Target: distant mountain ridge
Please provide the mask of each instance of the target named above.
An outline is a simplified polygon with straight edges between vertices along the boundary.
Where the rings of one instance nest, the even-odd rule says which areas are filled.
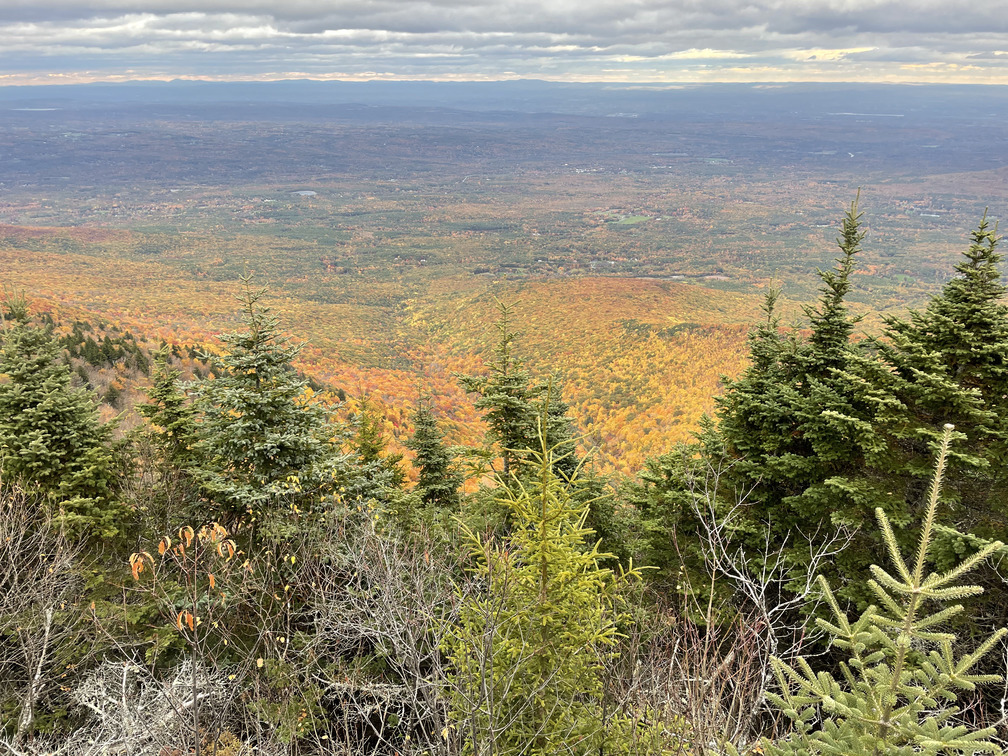
[[[871,118],[898,114],[916,123],[932,119],[999,119],[1008,114],[1008,88],[996,86],[865,84],[707,84],[703,85],[560,83],[532,80],[489,82],[380,81],[357,82],[293,79],[273,82],[200,82],[180,80],[38,86],[0,86],[0,108],[67,109],[105,108],[111,105],[136,106],[187,106],[212,112],[217,105],[223,118],[239,103],[251,107],[285,103],[322,111],[336,107],[395,108],[434,112],[444,109],[478,113],[542,113],[597,116],[631,116],[660,119],[767,120],[788,115],[798,120],[857,116]],[[255,113],[256,119],[269,119],[269,111]],[[274,112],[275,117],[285,119],[286,113]]]

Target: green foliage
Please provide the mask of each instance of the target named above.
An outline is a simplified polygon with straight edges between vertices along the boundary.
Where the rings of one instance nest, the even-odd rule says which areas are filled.
[[[272,729],[276,738],[282,743],[290,745],[309,735],[316,735],[315,730],[324,730],[326,723],[325,712],[321,703],[323,692],[316,683],[305,683],[300,677],[301,670],[298,665],[282,659],[268,659],[258,670],[259,694],[246,703],[249,709]],[[297,690],[299,695],[292,695],[291,690]]]
[[[844,301],[863,234],[856,200],[844,217],[838,245],[841,253],[833,270],[819,272],[823,283],[818,306],[806,308],[812,332],[807,339],[794,332],[782,336],[776,310],[777,291],[768,293],[765,306],[766,318],[750,337],[751,365],[740,378],[728,384],[725,395],[718,400],[719,434],[731,464],[721,484],[727,489],[726,501],[746,500],[742,537],[750,554],[782,555],[798,576],[806,574],[812,533],[829,540],[841,527],[856,529],[870,524],[873,509],[883,505],[892,515],[893,501],[871,485],[851,486],[848,480],[860,473],[879,445],[871,423],[875,407],[863,383],[851,379],[850,372],[861,358],[859,346],[849,341],[857,319],[851,316]],[[866,565],[874,548],[860,544],[840,554],[838,568]]]
[[[152,384],[147,393],[149,401],[138,405],[137,410],[149,423],[165,460],[179,467],[187,466],[190,459],[191,446],[195,442],[196,428],[191,405],[180,384],[181,371],[171,368],[169,361],[170,351],[166,344],[156,355]]]
[[[522,481],[538,472],[535,449],[543,442],[554,451],[554,471],[562,480],[569,481],[580,478],[579,484],[572,489],[574,498],[588,507],[587,525],[601,538],[606,556],[624,563],[630,555],[626,540],[629,527],[628,518],[618,509],[605,479],[595,476],[577,452],[577,434],[558,380],[554,377],[536,381],[514,355],[516,332],[511,329],[515,306],[498,301],[500,316],[496,326],[500,337],[497,344],[489,376],[461,376],[460,381],[467,390],[479,394],[473,406],[484,411],[483,417],[490,427],[489,442],[498,446],[503,463],[500,478],[507,487],[520,487]],[[494,502],[481,502],[490,522],[497,520]]]
[[[1008,463],[1008,308],[1004,303],[1005,286],[1001,284],[998,268],[997,238],[984,215],[953,278],[922,312],[912,311],[907,320],[888,318],[884,337],[876,342],[885,370],[874,376],[879,389],[877,426],[885,445],[878,466],[896,480],[896,490],[905,497],[919,496],[926,483],[928,460],[940,436],[934,429],[952,422],[970,440],[951,455],[944,496],[946,505],[955,508],[955,527],[990,539],[1003,533],[1008,519],[1008,488],[1003,471]]]
[[[604,747],[619,749],[624,721],[615,717],[607,721],[603,709],[602,665],[613,655],[620,617],[617,592],[626,580],[640,578],[636,569],[618,576],[600,565],[599,547],[585,544],[593,533],[585,527],[588,507],[575,501],[571,483],[556,474],[555,450],[541,440],[540,450],[530,457],[537,474],[511,487],[500,487],[503,503],[510,509],[513,529],[506,542],[467,531],[483,589],[466,597],[448,645],[454,672],[453,704],[458,737],[465,753],[593,753]]]
[[[185,523],[203,521],[205,513],[198,482],[193,471],[195,460],[193,452],[197,429],[192,405],[180,382],[180,371],[170,366],[171,352],[166,344],[155,355],[151,386],[147,390],[148,401],[135,404],[135,409],[147,422],[131,432],[134,473],[139,484],[129,489],[133,495],[132,507],[138,516],[137,536],[142,540],[173,530]]]
[[[490,427],[490,441],[498,445],[503,462],[502,477],[509,486],[511,478],[519,473],[519,467],[526,457],[535,433],[537,415],[533,406],[535,391],[530,388],[531,376],[514,354],[514,341],[517,335],[512,329],[513,305],[498,301],[500,316],[496,327],[499,335],[489,376],[461,376],[460,381],[466,390],[479,395],[473,405],[484,412],[484,419]]]
[[[414,465],[418,471],[417,490],[425,507],[434,510],[456,512],[460,502],[459,490],[463,481],[461,472],[452,452],[444,443],[444,434],[438,427],[437,422],[429,403],[421,398],[413,415],[414,432],[411,438],[406,442],[406,446],[415,453]]]
[[[841,680],[828,671],[817,671],[802,657],[792,666],[776,658],[771,663],[782,693],[769,698],[795,725],[792,734],[778,742],[765,744],[768,754],[841,754],[845,756],[896,754],[1001,753],[1001,748],[989,739],[995,734],[993,728],[974,730],[958,721],[957,697],[981,684],[999,681],[1001,677],[975,672],[977,664],[1008,632],[1004,627],[986,638],[971,653],[957,654],[954,649],[956,636],[942,629],[949,619],[962,612],[962,604],[948,604],[981,593],[982,587],[956,585],[956,581],[1003,546],[1000,542],[989,545],[946,572],[925,573],[934,538],[935,520],[953,427],[946,425],[935,467],[917,552],[911,566],[904,560],[888,517],[882,509],[875,511],[894,572],[872,565],[868,586],[878,601],[851,623],[824,578],[819,579],[833,616],[833,621],[817,620],[821,628],[832,637],[835,646],[849,655],[848,662],[840,664]]]
[[[219,359],[218,378],[201,380],[194,385],[197,435],[193,450],[195,462],[194,473],[218,511],[219,517],[230,525],[264,523],[273,528],[280,509],[278,501],[284,498],[286,507],[308,508],[318,503],[323,495],[337,488],[344,460],[336,445],[337,431],[330,424],[323,407],[306,392],[307,382],[290,366],[300,347],[289,343],[280,335],[277,318],[259,304],[265,290],[253,290],[249,278],[245,278],[241,301],[247,330],[221,336],[229,351]]]
[[[702,591],[708,591],[707,566],[698,536],[704,530],[696,514],[707,506],[702,500],[705,490],[716,491],[720,470],[711,460],[723,460],[723,448],[719,454],[716,448],[720,441],[714,422],[708,416],[704,421],[698,440],[691,444],[681,444],[666,454],[648,460],[637,481],[624,486],[623,496],[637,517],[635,550],[642,562],[652,568],[647,574],[648,582],[673,594],[686,595],[702,585]]]
[[[1002,535],[1008,522],[1007,490],[1004,473],[1008,460],[1008,311],[998,269],[997,238],[984,216],[975,232],[954,277],[923,311],[911,311],[907,319],[888,317],[883,335],[868,342],[865,352],[856,356],[840,375],[859,396],[858,405],[868,407],[867,416],[831,413],[835,422],[844,423],[864,453],[858,464],[837,472],[824,483],[848,497],[851,503],[835,508],[832,520],[861,529],[838,563],[839,571],[850,576],[865,570],[882,547],[881,536],[862,513],[881,505],[892,522],[898,542],[906,549],[913,544],[913,534],[905,527],[919,518],[931,468],[931,460],[942,436],[936,429],[947,423],[954,424],[963,443],[950,451],[939,508],[940,516],[960,531],[989,539]],[[995,623],[1005,622],[1004,583],[989,570],[980,570],[975,578],[989,589],[988,595],[967,602]],[[976,549],[967,537],[939,535],[930,554],[939,568],[949,568]],[[840,594],[868,600],[863,590],[841,587]]]
[[[382,417],[372,406],[368,398],[364,396],[360,401],[360,408],[356,418],[356,433],[354,441],[359,461],[363,467],[372,469],[374,475],[381,478],[388,487],[398,489],[403,487],[405,480],[405,473],[401,464],[403,457],[402,453],[388,453],[387,444],[382,431]]]
[[[50,328],[31,323],[23,300],[8,301],[7,320],[0,357],[0,407],[0,472],[6,478],[23,480],[26,484],[38,486],[48,506],[59,512],[63,524],[72,534],[111,537],[117,533],[122,523],[123,508],[117,500],[114,452],[111,447],[111,428],[99,422],[94,400],[85,390],[72,388],[71,370],[62,359],[61,349]]]

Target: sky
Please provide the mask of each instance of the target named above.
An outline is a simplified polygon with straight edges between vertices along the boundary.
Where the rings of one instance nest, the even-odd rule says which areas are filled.
[[[688,83],[822,81],[1008,84],[1008,16],[1003,1],[971,0],[268,0],[0,0],[0,85],[156,79],[269,80],[296,78],[360,80],[513,80]]]

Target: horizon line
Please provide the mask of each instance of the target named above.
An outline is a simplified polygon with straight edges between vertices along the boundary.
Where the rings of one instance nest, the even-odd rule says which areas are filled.
[[[553,85],[605,85],[622,88],[643,87],[653,89],[689,89],[715,85],[735,85],[772,88],[800,85],[919,86],[980,87],[1008,87],[1008,79],[1004,82],[950,81],[946,79],[914,79],[867,81],[863,79],[825,79],[819,78],[797,79],[710,79],[702,81],[690,80],[625,80],[582,78],[572,79],[529,76],[516,76],[496,78],[481,77],[379,76],[326,76],[297,75],[237,76],[233,77],[196,75],[123,77],[115,76],[73,80],[54,78],[67,76],[63,74],[45,74],[37,80],[21,81],[3,81],[17,76],[15,74],[0,75],[0,89],[104,85],[171,84],[275,84],[296,82],[373,84],[378,83],[485,84],[534,83]]]

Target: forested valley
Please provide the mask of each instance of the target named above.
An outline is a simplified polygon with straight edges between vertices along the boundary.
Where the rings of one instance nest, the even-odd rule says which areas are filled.
[[[996,219],[1004,213],[1008,100],[1001,86],[783,85],[626,86],[532,82],[181,82],[0,88],[0,755],[301,756],[1002,753],[1008,734],[1005,553],[1008,434],[1008,314]]]
[[[856,328],[865,311],[849,306],[864,235],[864,217],[855,200],[840,224],[834,264],[820,272],[818,296],[793,325],[782,325],[779,289],[767,287],[762,309],[751,311],[747,358],[692,435],[649,458],[634,475],[600,469],[570,410],[559,373],[526,357],[521,302],[488,300],[487,358],[474,370],[453,376],[482,420],[475,444],[449,443],[436,398],[419,388],[404,448],[390,448],[382,404],[308,376],[297,367],[300,344],[268,289],[246,273],[233,306],[240,324],[214,342],[194,343],[161,327],[155,338],[42,311],[17,287],[5,290],[0,378],[0,749],[9,754],[614,754],[1001,753],[1008,728],[1004,641],[1008,595],[1003,565],[1008,496],[1008,314],[994,224],[985,215],[963,245],[952,277],[920,308],[885,316],[867,337]],[[126,427],[98,406],[135,409],[137,421]]]

